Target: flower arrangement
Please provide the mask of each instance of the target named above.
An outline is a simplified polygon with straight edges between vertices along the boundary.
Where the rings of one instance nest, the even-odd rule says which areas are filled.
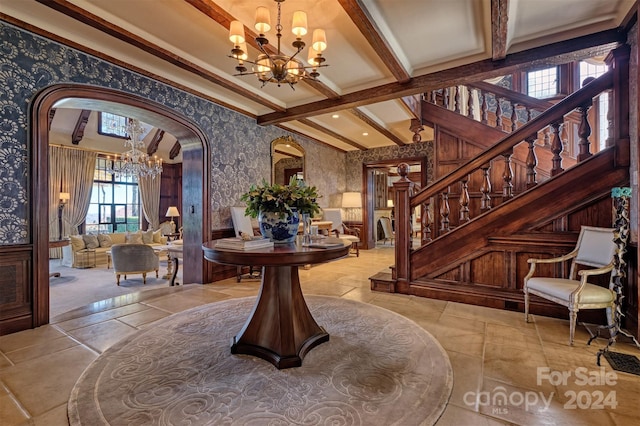
[[[258,217],[259,212],[292,213],[295,209],[301,214],[308,214],[312,215],[319,212],[320,208],[316,200],[321,197],[318,193],[316,187],[306,185],[304,181],[296,179],[296,177],[292,176],[288,185],[272,184],[268,184],[264,179],[261,186],[252,185],[247,193],[243,194],[240,199],[247,204],[245,214],[255,218]]]

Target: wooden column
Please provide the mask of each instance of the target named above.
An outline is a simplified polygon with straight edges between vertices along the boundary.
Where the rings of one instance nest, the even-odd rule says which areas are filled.
[[[410,220],[411,211],[410,204],[410,199],[413,194],[414,187],[414,183],[408,179],[409,165],[405,163],[401,163],[398,167],[398,172],[400,179],[394,183],[395,201],[395,238],[396,242],[395,249],[396,292],[409,294],[410,270],[409,256],[410,254],[410,239],[412,231]]]

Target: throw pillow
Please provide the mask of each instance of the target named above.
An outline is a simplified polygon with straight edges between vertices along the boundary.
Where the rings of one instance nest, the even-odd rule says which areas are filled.
[[[111,247],[113,244],[111,237],[107,234],[98,234],[98,240],[101,248],[102,247],[106,247],[104,248]]]
[[[82,250],[86,248],[86,245],[82,236],[83,235],[70,235],[70,240],[73,252],[78,252],[76,251]]]
[[[150,244],[154,242],[153,239],[153,230],[151,229],[142,232],[142,240],[144,244]]]
[[[82,237],[85,243],[87,249],[94,249],[99,247],[99,243],[97,235],[89,235],[87,234]]]
[[[156,230],[158,231],[153,232],[153,243],[162,243],[162,231],[160,230]]]
[[[125,243],[130,244],[143,244],[142,236],[142,232],[137,232],[135,233],[130,233],[126,235],[125,239]]]

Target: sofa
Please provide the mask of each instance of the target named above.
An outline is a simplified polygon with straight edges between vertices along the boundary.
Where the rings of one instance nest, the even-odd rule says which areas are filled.
[[[93,266],[93,261],[91,265],[86,265],[86,258],[80,252],[88,249],[95,251],[95,265],[107,264],[107,253],[114,244],[145,244],[151,246],[159,246],[167,244],[167,237],[162,235],[161,231],[147,230],[149,231],[139,231],[131,233],[115,233],[74,235],[70,236],[70,244],[63,248],[63,256],[62,265],[77,268],[84,268],[88,266]]]

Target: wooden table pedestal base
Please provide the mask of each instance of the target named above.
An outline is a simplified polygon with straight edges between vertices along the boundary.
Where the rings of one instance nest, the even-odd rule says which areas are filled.
[[[304,299],[300,286],[297,266],[264,266],[260,294],[249,318],[238,335],[233,338],[231,343],[231,353],[253,355],[270,362],[279,369],[301,366],[305,354],[314,347],[329,340],[329,334],[316,323],[309,310]]]

